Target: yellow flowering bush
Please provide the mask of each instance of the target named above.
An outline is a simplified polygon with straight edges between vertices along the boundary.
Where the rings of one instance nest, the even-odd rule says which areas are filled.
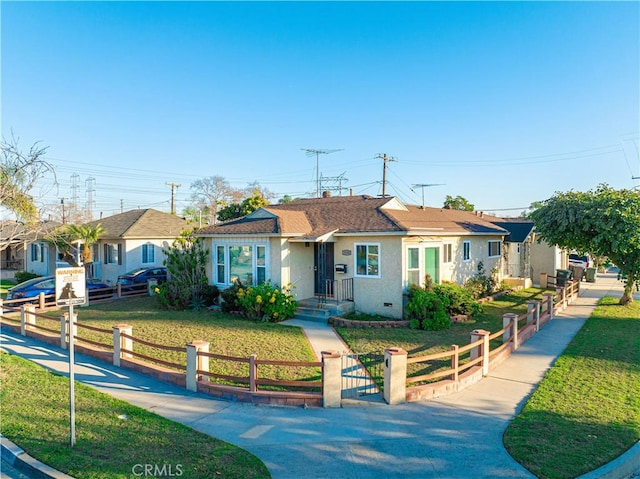
[[[261,321],[278,322],[293,317],[297,308],[297,302],[290,284],[281,288],[268,282],[265,282],[259,285],[243,288],[239,288],[236,292],[236,303],[240,308],[243,314],[248,318]]]

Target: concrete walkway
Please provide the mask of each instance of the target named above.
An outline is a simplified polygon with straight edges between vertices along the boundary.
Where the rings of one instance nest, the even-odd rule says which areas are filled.
[[[604,295],[620,296],[622,289],[614,275],[600,275],[595,283],[583,283],[582,296],[526,343],[488,377],[462,392],[436,400],[392,406],[378,403],[358,403],[358,407],[346,407],[335,409],[261,406],[217,400],[157,381],[124,369],[120,369],[83,355],[76,355],[76,379],[118,398],[147,409],[250,451],[264,461],[275,479],[296,478],[439,478],[521,478],[534,477],[507,454],[502,443],[502,435],[510,420],[519,410],[545,373],[592,312],[598,299]],[[68,370],[66,351],[2,330],[2,350],[24,357],[63,374]],[[329,326],[292,320],[286,323],[303,327],[316,352],[331,349],[342,351],[345,347]]]

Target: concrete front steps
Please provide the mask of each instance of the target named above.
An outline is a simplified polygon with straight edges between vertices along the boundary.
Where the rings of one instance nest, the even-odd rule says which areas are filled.
[[[327,324],[329,318],[333,316],[338,316],[354,310],[354,302],[343,302],[339,304],[332,302],[323,302],[317,298],[311,298],[298,301],[298,308],[293,319],[297,319]]]

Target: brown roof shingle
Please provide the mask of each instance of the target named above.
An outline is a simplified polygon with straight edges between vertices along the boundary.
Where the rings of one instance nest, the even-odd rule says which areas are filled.
[[[118,238],[132,239],[135,238],[174,238],[179,236],[182,231],[188,224],[186,220],[177,216],[152,209],[139,209],[125,212],[87,223],[90,225],[95,225],[100,224],[106,231],[101,235],[101,239]]]
[[[393,198],[376,198],[363,195],[355,196],[303,199],[289,203],[267,206],[243,218],[203,228],[198,233],[204,235],[233,234],[299,236],[313,238],[335,231],[341,233],[379,233],[464,234],[476,233],[501,235],[506,234],[505,230],[471,212],[434,208],[423,208],[415,206],[405,206]]]

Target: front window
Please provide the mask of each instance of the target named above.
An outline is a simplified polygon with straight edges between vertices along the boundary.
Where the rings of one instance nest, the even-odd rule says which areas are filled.
[[[239,281],[242,285],[261,284],[267,280],[268,263],[267,258],[267,245],[215,245],[214,252],[215,276],[214,281],[218,284],[232,284]]]
[[[407,249],[407,277],[409,284],[420,285],[420,271],[419,252],[419,248],[412,247]]]
[[[464,241],[463,244],[463,261],[470,261],[470,242],[468,241]]]
[[[356,244],[356,269],[355,267],[356,276],[369,277],[380,277],[379,264],[379,252],[380,248],[379,244]]]
[[[451,263],[452,261],[452,244],[444,244],[443,249],[443,263]]]
[[[31,244],[31,260],[34,262],[44,262],[43,247],[44,246],[40,243],[35,243]]]
[[[104,244],[104,260],[106,264],[119,264],[119,244]]]
[[[154,263],[155,259],[155,245],[150,243],[142,245],[142,263]]]
[[[491,257],[496,257],[500,256],[501,252],[501,242],[499,241],[489,241],[488,244],[488,256]]]

